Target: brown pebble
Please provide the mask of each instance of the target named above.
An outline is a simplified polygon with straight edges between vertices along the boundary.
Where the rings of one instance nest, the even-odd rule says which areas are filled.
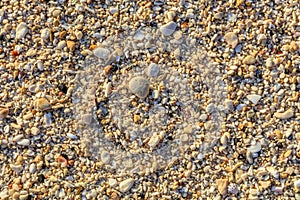
[[[217,184],[217,188],[219,192],[221,195],[225,195],[227,194],[227,190],[229,182],[228,179],[218,179],[216,183]]]
[[[35,108],[39,111],[45,111],[51,108],[51,104],[49,102],[46,98],[40,98],[36,100],[35,103]]]
[[[1,120],[7,117],[9,112],[9,109],[5,106],[0,105],[0,120]]]
[[[67,42],[67,46],[70,51],[73,52],[75,49],[75,45],[77,44],[73,41],[69,40]]]

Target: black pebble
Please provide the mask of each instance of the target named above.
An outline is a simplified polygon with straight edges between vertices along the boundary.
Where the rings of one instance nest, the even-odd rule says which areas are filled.
[[[68,89],[65,84],[61,83],[58,85],[58,89],[62,92],[66,94],[68,90]]]
[[[43,174],[39,174],[38,177],[38,182],[43,183],[44,183],[45,176]]]

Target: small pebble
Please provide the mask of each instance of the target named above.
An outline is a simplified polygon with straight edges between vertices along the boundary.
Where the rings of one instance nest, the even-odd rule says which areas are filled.
[[[123,181],[119,184],[119,187],[120,191],[124,193],[130,190],[134,183],[134,179],[130,178],[128,179],[127,179]]]
[[[146,72],[147,76],[152,77],[157,77],[159,73],[160,70],[157,64],[155,63],[151,63],[147,68]]]
[[[110,51],[107,49],[100,47],[99,47],[95,49],[94,48],[93,52],[95,56],[106,61],[108,58],[110,54]]]
[[[254,56],[250,55],[249,55],[245,57],[242,62],[244,63],[242,64],[250,65],[255,64],[256,60]]]
[[[149,81],[145,78],[141,76],[139,76],[132,78],[129,82],[128,87],[131,92],[140,98],[144,98],[148,95],[149,91]]]
[[[282,120],[287,119],[288,119],[294,116],[294,112],[293,109],[289,109],[284,112],[276,112],[274,115],[275,117],[279,119],[284,119]]]
[[[51,104],[49,102],[46,98],[40,98],[34,101],[36,102],[34,104],[36,109],[40,111],[45,111],[50,109],[51,108]]]
[[[16,39],[18,40],[23,39],[28,32],[29,32],[29,28],[27,26],[25,22],[22,22],[17,26],[16,31]]]
[[[225,34],[224,38],[227,43],[233,48],[234,48],[236,47],[238,43],[238,39],[237,35],[233,32],[229,32]]]
[[[247,99],[251,101],[255,106],[261,98],[261,95],[251,94],[249,95],[247,95]]]
[[[59,50],[63,49],[66,45],[67,45],[65,40],[63,40],[58,43],[56,48]]]
[[[50,30],[47,28],[45,28],[41,30],[41,38],[43,41],[47,41],[50,36]]]
[[[148,143],[149,147],[152,149],[158,145],[160,141],[160,140],[159,136],[155,134],[156,135],[153,135],[150,139]]]
[[[28,139],[22,139],[18,141],[17,144],[23,146],[28,146],[30,144],[30,140]]]
[[[111,158],[109,152],[108,152],[104,150],[101,152],[101,161],[106,164],[109,164]]]
[[[0,104],[0,120],[2,120],[8,116],[9,112],[9,109],[5,106],[1,106]]]
[[[79,138],[75,135],[71,133],[67,133],[67,137],[70,137],[68,138],[75,140]]]
[[[226,195],[228,190],[228,186],[229,182],[228,179],[219,179],[216,181],[217,187],[217,188],[220,194],[222,195]]]
[[[74,52],[76,44],[74,41],[70,40],[69,39],[66,43],[67,46],[70,52]]]
[[[168,23],[161,26],[160,29],[161,33],[165,36],[169,36],[173,34],[177,26],[178,25],[174,22],[172,21]]]

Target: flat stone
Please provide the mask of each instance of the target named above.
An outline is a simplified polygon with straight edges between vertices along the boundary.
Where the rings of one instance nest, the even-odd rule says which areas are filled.
[[[233,32],[229,32],[225,34],[224,38],[228,45],[229,45],[233,48],[235,48],[237,45],[239,41],[238,42],[238,38],[237,35]]]
[[[251,101],[252,103],[256,105],[261,98],[261,95],[251,94],[249,95],[247,95],[247,99]]]
[[[288,119],[294,116],[294,112],[293,109],[289,109],[284,112],[276,112],[274,115],[275,117],[279,119],[284,119],[282,120],[287,119]]]
[[[44,98],[40,98],[34,101],[36,102],[34,104],[36,109],[40,111],[45,111],[50,109],[51,107],[51,105],[47,99],[43,97]]]
[[[20,40],[21,38],[22,40],[29,31],[29,28],[27,26],[25,22],[21,22],[16,28],[16,39]]]
[[[120,191],[124,193],[130,190],[134,183],[134,179],[130,178],[128,179],[127,179],[121,182],[119,186]]]
[[[129,82],[128,86],[130,91],[134,94],[140,98],[144,98],[148,95],[149,91],[149,81],[145,78],[141,76],[137,76],[137,77],[132,78]]]
[[[173,34],[177,26],[178,25],[174,22],[172,21],[168,23],[161,26],[160,29],[161,33],[165,36],[169,36]]]
[[[242,62],[244,63],[242,64],[250,65],[255,64],[256,60],[254,56],[250,55],[249,55],[245,57]]]

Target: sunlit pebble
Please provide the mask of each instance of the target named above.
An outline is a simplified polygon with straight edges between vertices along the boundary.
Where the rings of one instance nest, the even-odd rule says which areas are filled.
[[[62,156],[60,156],[57,158],[58,164],[59,162],[61,167],[65,167],[69,164],[68,163],[67,159]]]
[[[12,50],[11,53],[11,55],[15,57],[19,55],[19,52],[16,50]]]

